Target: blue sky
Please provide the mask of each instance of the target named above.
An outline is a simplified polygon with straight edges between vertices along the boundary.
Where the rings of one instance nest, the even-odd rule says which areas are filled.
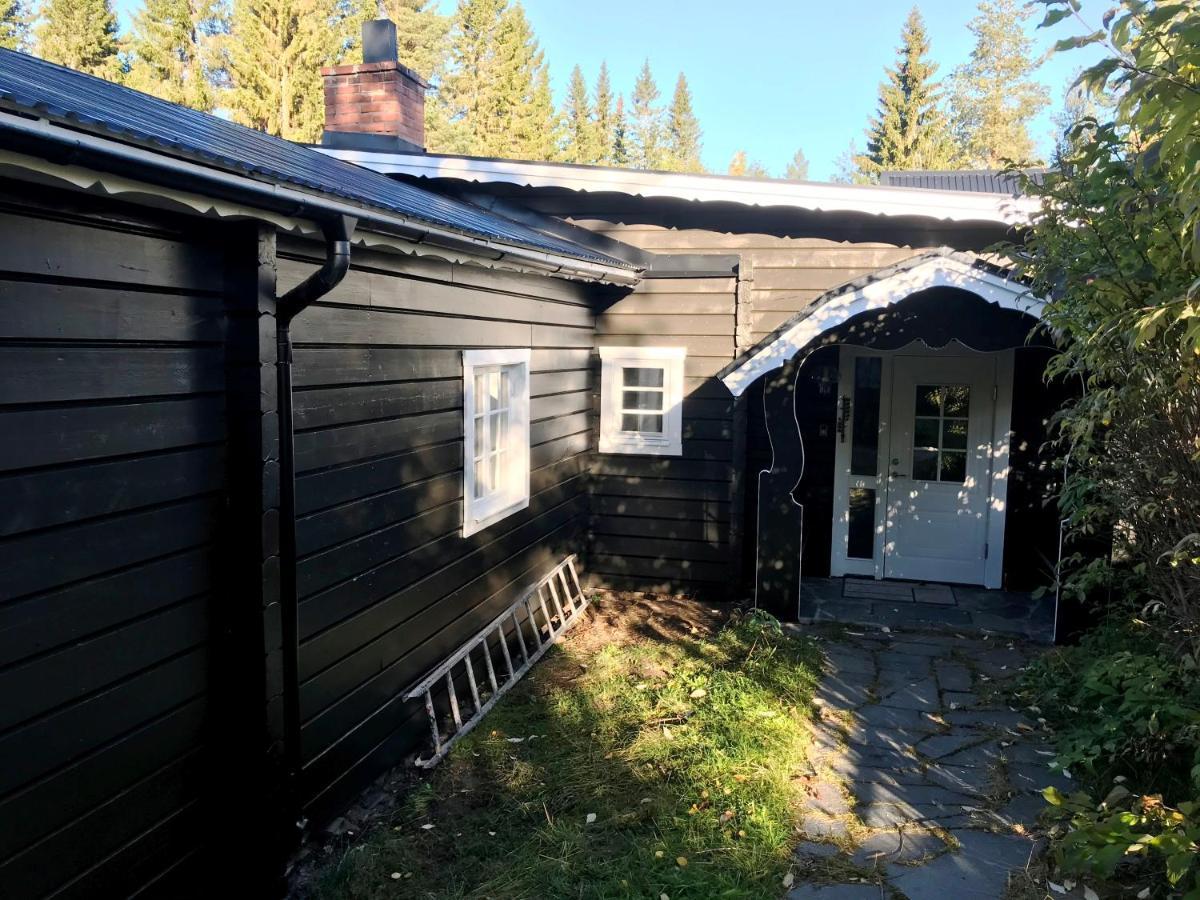
[[[687,75],[704,132],[704,162],[710,170],[723,172],[735,151],[742,148],[778,176],[799,146],[810,160],[810,179],[827,180],[834,171],[834,161],[854,138],[863,148],[863,132],[874,109],[884,65],[893,61],[901,27],[913,0],[609,0],[594,7],[567,0],[523,0],[550,65],[557,98],[561,96],[571,68],[578,63],[591,83],[602,60],[607,60],[617,89],[628,94],[644,58],[648,57],[664,98],[668,97],[680,69]],[[973,43],[965,24],[976,14],[973,0],[920,0],[941,78],[967,58]],[[1053,103],[1032,129],[1036,138],[1048,149],[1052,140],[1051,114],[1060,106],[1063,89],[1075,72],[1097,55],[1076,51],[1051,57],[1037,75],[1050,89]],[[1067,23],[1035,34],[1039,53],[1068,32]]]
[[[649,58],[665,102],[681,69],[687,75],[704,132],[703,159],[710,171],[724,172],[735,150],[742,149],[779,176],[797,148],[802,148],[810,161],[810,179],[826,180],[834,173],[835,161],[853,138],[862,149],[864,129],[874,109],[883,67],[894,60],[900,28],[913,0],[607,0],[599,5],[574,0],[524,0],[524,5],[549,62],[556,99],[561,100],[571,68],[578,63],[591,84],[602,60],[607,60],[617,90],[628,95],[644,58]],[[965,24],[976,14],[974,0],[920,0],[941,78],[967,58],[973,42]],[[1052,105],[1033,126],[1034,136],[1047,151],[1052,141],[1051,115],[1059,107],[1064,87],[1076,70],[1097,58],[1092,48],[1050,57],[1037,75],[1051,90]],[[1050,32],[1033,32],[1040,54],[1066,32],[1067,22]],[[125,25],[138,0],[115,0]],[[444,11],[453,12],[457,0],[439,0]]]

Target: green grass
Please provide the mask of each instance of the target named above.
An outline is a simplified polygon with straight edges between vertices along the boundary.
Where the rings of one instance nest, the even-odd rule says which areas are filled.
[[[795,776],[804,769],[811,698],[819,673],[819,655],[813,643],[785,635],[772,618],[757,614],[732,621],[716,635],[697,640],[612,646],[590,654],[568,647],[553,651],[409,797],[397,817],[349,849],[317,879],[319,898],[657,898],[780,897],[804,795]]]

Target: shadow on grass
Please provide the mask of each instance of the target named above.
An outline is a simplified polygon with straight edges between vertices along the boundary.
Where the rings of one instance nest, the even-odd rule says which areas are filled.
[[[804,769],[812,691],[819,677],[819,654],[810,642],[784,634],[769,616],[737,617],[714,637],[605,646],[585,652],[555,649],[410,796],[395,819],[348,850],[316,883],[319,898],[641,898],[778,897],[788,867],[803,793],[796,778]]]

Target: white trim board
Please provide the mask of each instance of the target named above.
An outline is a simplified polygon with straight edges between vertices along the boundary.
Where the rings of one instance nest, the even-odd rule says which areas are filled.
[[[892,306],[914,293],[936,287],[953,287],[968,291],[1001,308],[1022,312],[1040,319],[1046,302],[1032,295],[1024,285],[948,256],[936,256],[832,299],[818,306],[747,359],[721,379],[735,397],[739,396],[757,379],[768,372],[781,367],[799,351],[820,335],[867,311]]]
[[[1014,225],[1027,224],[1041,205],[1037,199],[982,193],[871,185],[853,185],[632,170],[617,168],[458,156],[346,150],[313,147],[321,152],[381,173],[433,179],[453,179],[478,183],[506,183],[532,187],[555,187],[584,192],[614,192],[632,196],[672,198],[701,202],[728,202],[761,207],[791,207],[830,212],[853,212],[891,216],[919,216],[952,221],[981,221]]]

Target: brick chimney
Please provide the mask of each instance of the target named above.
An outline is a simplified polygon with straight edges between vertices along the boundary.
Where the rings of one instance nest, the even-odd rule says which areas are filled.
[[[321,68],[324,85],[325,126],[321,146],[342,149],[413,152],[424,151],[424,94],[428,86],[416,73],[399,63],[395,24],[386,18],[364,22],[362,33],[363,63]]]

